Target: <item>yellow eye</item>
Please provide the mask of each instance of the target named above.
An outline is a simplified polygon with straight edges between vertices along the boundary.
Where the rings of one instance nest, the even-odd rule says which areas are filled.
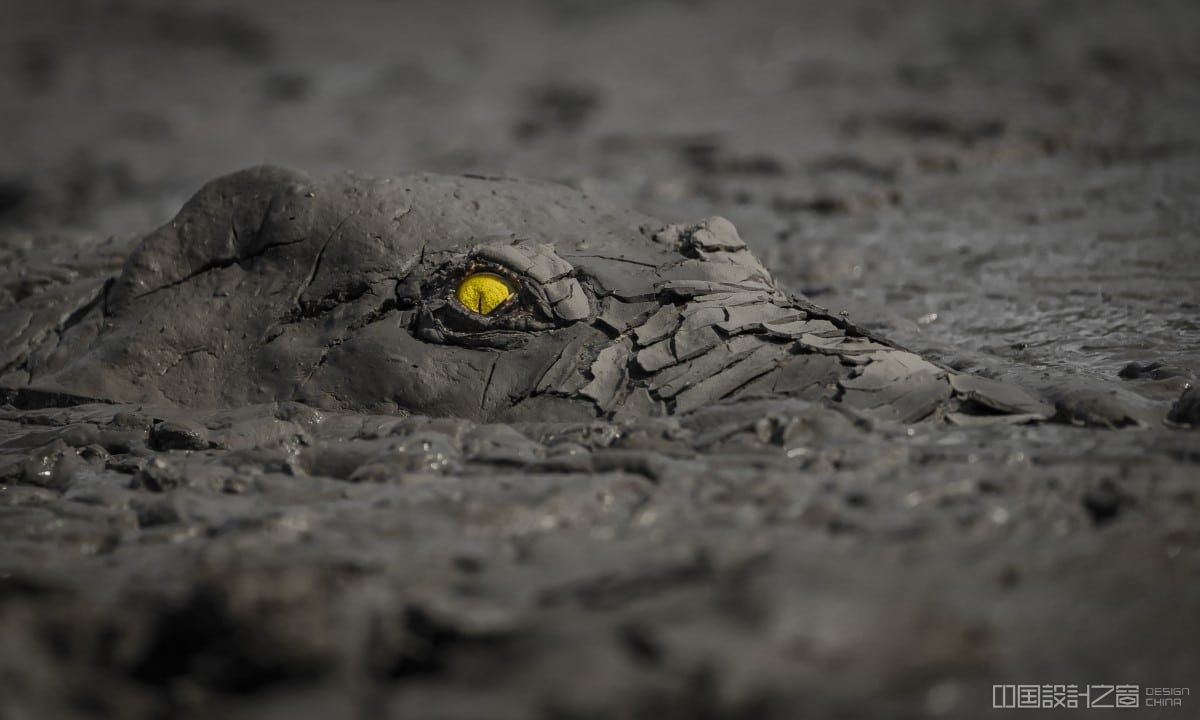
[[[462,280],[456,289],[456,297],[463,306],[482,315],[489,315],[513,295],[513,289],[507,280],[496,274],[483,272],[469,275]]]

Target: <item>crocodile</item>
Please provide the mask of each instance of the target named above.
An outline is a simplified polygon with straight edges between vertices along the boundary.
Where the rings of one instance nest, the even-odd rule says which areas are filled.
[[[779,285],[727,220],[717,216],[686,224],[670,224],[554,183],[476,176],[417,175],[377,179],[345,173],[321,179],[278,167],[260,165],[222,177],[203,186],[170,222],[139,239],[108,271],[72,272],[10,296],[3,311],[0,384],[9,403],[28,407],[101,401],[219,409],[283,401],[340,411],[455,417],[478,422],[576,421],[683,414],[715,403],[784,396],[826,403],[860,416],[900,422],[1037,422],[1055,417],[1054,404],[1020,386],[952,369],[916,354]]]

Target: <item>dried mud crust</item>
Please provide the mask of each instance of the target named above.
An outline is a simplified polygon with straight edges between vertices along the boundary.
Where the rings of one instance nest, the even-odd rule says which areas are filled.
[[[375,180],[346,174],[321,180],[263,165],[206,183],[168,224],[150,233],[132,249],[118,274],[93,276],[77,271],[70,284],[27,287],[2,313],[6,354],[0,388],[17,405],[33,409],[78,397],[110,402],[149,402],[201,408],[296,400],[319,408],[499,420],[653,417],[688,412],[723,399],[789,397],[829,401],[864,416],[911,422],[934,418],[959,424],[1059,419],[1110,425],[1159,423],[1164,415],[1107,391],[1102,404],[1073,389],[1056,406],[1019,387],[941,367],[885,341],[776,284],[728,220],[715,216],[697,223],[673,225],[611,207],[566,187],[512,180],[427,175]],[[513,297],[488,315],[462,305],[454,288],[478,271],[505,278]],[[60,248],[47,241],[38,259],[60,256]],[[6,284],[18,285],[22,271],[13,268]]]

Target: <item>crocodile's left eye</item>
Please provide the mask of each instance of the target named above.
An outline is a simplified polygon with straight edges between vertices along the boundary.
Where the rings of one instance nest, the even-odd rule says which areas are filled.
[[[487,272],[474,272],[463,278],[456,288],[455,297],[461,305],[470,311],[487,317],[507,303],[516,294],[510,282],[498,274]]]

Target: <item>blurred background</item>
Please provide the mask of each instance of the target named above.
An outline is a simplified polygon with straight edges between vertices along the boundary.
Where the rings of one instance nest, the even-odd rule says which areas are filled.
[[[788,286],[961,368],[995,360],[1114,376],[1129,362],[1161,362],[1175,370],[1137,384],[1148,395],[1173,398],[1198,362],[1200,84],[1200,6],[1194,2],[893,0],[748,2],[581,0],[502,2],[52,0],[35,3],[5,0],[0,35],[0,224],[8,232],[140,233],[166,221],[203,181],[251,164],[274,163],[317,174],[341,170],[377,175],[429,172],[510,175],[557,180],[674,222],[725,214]]]

